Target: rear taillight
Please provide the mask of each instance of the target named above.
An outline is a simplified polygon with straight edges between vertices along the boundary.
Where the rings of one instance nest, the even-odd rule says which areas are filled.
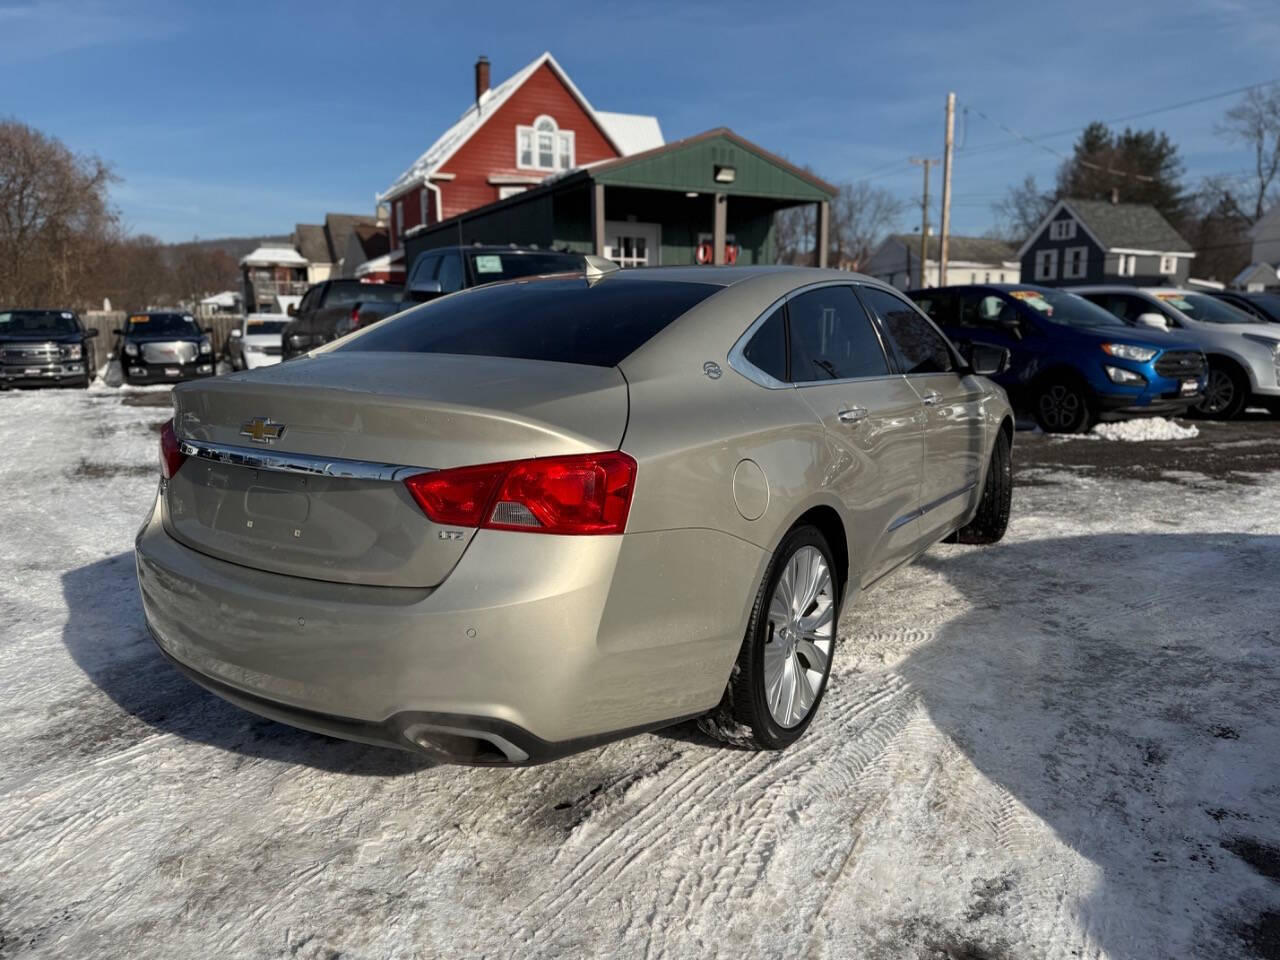
[[[415,475],[404,480],[409,491],[428,517],[436,523],[517,531],[565,534],[615,534],[624,532],[635,483],[636,462],[620,450],[602,453],[534,459],[457,468]]]
[[[360,304],[356,303],[352,308],[350,314],[350,321],[351,329],[355,330],[360,328]]]
[[[175,475],[185,461],[186,457],[181,451],[172,420],[163,425],[160,436],[160,463],[162,476],[167,479]]]

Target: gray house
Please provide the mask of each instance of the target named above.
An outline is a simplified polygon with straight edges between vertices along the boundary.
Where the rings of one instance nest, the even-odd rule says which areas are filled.
[[[1186,284],[1194,254],[1190,245],[1152,205],[1066,199],[1058,201],[1018,251],[1022,282],[1054,286],[1070,286],[1078,284],[1120,283],[1138,286],[1163,285],[1180,286]]]

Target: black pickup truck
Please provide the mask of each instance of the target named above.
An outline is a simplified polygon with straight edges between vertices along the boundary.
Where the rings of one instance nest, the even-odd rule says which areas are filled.
[[[42,309],[0,310],[0,388],[15,386],[68,385],[87,388],[94,372],[94,355],[91,340],[99,335],[96,329],[86,329],[73,311]]]
[[[298,305],[289,307],[290,320],[282,332],[282,357],[287,360],[331,341],[351,330],[357,311],[364,306],[374,304],[392,306],[399,303],[403,296],[403,288],[400,284],[368,283],[354,279],[336,279],[321,282],[309,288]]]
[[[475,245],[431,249],[423,252],[411,266],[403,299],[396,302],[372,302],[363,304],[339,324],[336,336],[342,336],[423,302],[463,289],[490,283],[546,274],[581,272],[585,265],[584,256],[577,254],[503,246],[484,246]]]

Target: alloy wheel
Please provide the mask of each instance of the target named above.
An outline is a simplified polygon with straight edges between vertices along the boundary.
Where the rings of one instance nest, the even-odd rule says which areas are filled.
[[[832,576],[822,553],[813,546],[803,546],[793,554],[779,578],[768,608],[768,635],[763,652],[765,697],[772,719],[784,728],[792,728],[801,723],[812,709],[830,666],[835,627],[835,596]]]
[[[1045,425],[1051,429],[1069,431],[1075,428],[1084,412],[1083,401],[1079,393],[1063,384],[1054,384],[1042,393],[1039,399],[1039,409]]]
[[[1231,377],[1222,369],[1214,368],[1210,370],[1202,401],[1199,406],[1200,411],[1211,414],[1217,414],[1227,409],[1235,398],[1235,385]]]

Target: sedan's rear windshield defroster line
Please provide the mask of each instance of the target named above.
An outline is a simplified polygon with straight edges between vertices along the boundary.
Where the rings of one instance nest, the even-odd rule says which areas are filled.
[[[520,281],[480,287],[422,305],[374,327],[337,349],[341,351],[410,352],[475,355],[613,367],[678,317],[724,287],[710,283],[640,280],[617,275],[593,284],[580,277]]]

